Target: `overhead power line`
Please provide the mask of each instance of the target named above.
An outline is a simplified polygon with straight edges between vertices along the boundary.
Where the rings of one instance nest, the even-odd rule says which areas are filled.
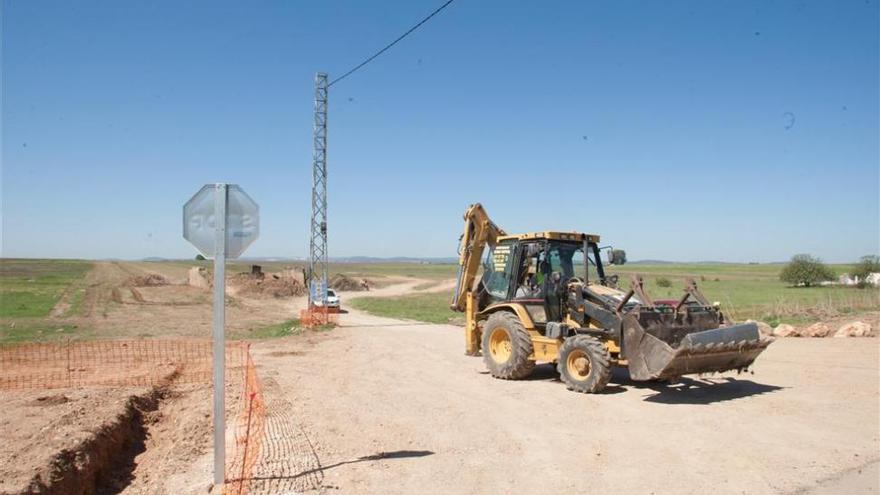
[[[341,76],[333,80],[329,83],[328,87],[333,85],[350,75],[369,63],[383,53],[396,44],[425,23],[453,2],[455,0],[448,0],[434,11],[396,39],[374,54]]]

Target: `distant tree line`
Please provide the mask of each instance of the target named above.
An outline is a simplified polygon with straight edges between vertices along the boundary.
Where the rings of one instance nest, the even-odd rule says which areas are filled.
[[[834,280],[836,276],[835,272],[818,258],[808,254],[799,254],[792,257],[790,261],[782,270],[779,276],[780,280],[794,286],[810,287],[825,281]],[[866,278],[872,273],[880,272],[880,256],[874,255],[868,255],[862,257],[854,267],[850,275],[858,280],[860,286],[867,286]]]

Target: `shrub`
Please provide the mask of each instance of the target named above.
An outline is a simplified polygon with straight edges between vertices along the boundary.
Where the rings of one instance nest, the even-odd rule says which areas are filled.
[[[858,263],[854,267],[851,275],[858,278],[861,286],[866,285],[866,278],[872,273],[880,272],[880,256],[874,255],[868,255],[862,257]]]
[[[663,288],[667,288],[671,287],[672,283],[669,279],[664,277],[656,278],[656,282],[658,286]]]
[[[200,261],[204,261],[207,259],[202,254],[198,254],[195,256],[195,260]]]
[[[781,281],[785,282],[793,286],[804,286],[809,287],[823,281],[832,280],[835,276],[834,272],[818,258],[807,254],[799,254],[794,256],[791,260],[782,270],[779,277]]]

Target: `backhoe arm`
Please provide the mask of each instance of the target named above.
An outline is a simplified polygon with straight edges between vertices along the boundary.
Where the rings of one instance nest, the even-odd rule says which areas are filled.
[[[465,296],[474,289],[473,285],[479,270],[483,253],[487,244],[491,246],[495,245],[497,237],[507,234],[491,221],[481,204],[477,203],[470,206],[464,214],[464,228],[459,247],[460,254],[458,276],[450,309],[462,312],[466,310]]]
[[[460,254],[458,275],[452,301],[450,306],[452,310],[466,313],[466,354],[475,355],[479,350],[479,344],[476,332],[476,317],[477,307],[474,291],[474,282],[477,276],[485,247],[495,245],[498,237],[507,234],[493,223],[480,203],[475,203],[468,208],[464,215],[464,228],[459,247]]]

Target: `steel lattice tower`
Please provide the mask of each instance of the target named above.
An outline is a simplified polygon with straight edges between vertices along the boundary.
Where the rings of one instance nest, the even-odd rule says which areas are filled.
[[[313,169],[312,212],[310,228],[310,246],[309,273],[310,301],[319,301],[326,304],[328,272],[327,233],[327,163],[326,159],[327,139],[328,77],[326,73],[316,73],[315,80],[315,95],[313,141]]]

